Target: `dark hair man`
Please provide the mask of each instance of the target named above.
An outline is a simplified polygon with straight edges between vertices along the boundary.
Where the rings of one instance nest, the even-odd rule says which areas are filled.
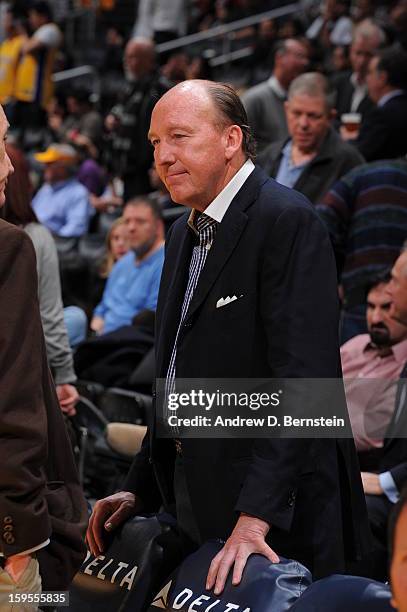
[[[174,202],[194,208],[174,223],[168,237],[156,319],[156,377],[165,379],[170,390],[181,378],[336,377],[339,371],[337,292],[335,267],[328,237],[313,208],[302,195],[276,184],[251,162],[253,148],[244,108],[231,86],[207,81],[191,80],[178,85],[164,95],[153,110],[149,136],[153,146],[157,171],[168,189]],[[146,436],[122,491],[96,504],[88,531],[88,542],[94,553],[103,550],[104,531],[113,529],[143,505],[145,510],[157,510],[164,498],[167,509],[175,501],[178,525],[185,541],[194,548],[214,536],[227,541],[210,566],[206,587],[220,593],[233,566],[233,584],[239,584],[248,555],[258,553],[277,563],[280,555],[292,556],[308,565],[317,577],[342,570],[349,550],[363,552],[366,525],[362,489],[352,440],[283,439],[199,439],[165,440],[156,438],[153,427]],[[155,406],[158,415],[164,406]],[[345,515],[348,528],[342,522]]]
[[[399,378],[404,365],[407,360],[407,327],[391,318],[390,313],[392,302],[389,292],[390,273],[379,275],[372,283],[367,296],[366,316],[368,333],[355,336],[341,346],[341,359],[349,413],[362,471],[371,471],[377,469],[385,435],[394,411],[396,392],[395,382]]]
[[[374,112],[370,113],[363,124],[358,137],[354,142],[360,152],[367,161],[397,158],[407,153],[407,52],[397,46],[383,50],[370,60],[366,81],[369,95],[376,105]]]

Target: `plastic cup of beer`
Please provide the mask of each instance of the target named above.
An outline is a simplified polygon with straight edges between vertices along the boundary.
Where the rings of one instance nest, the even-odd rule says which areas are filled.
[[[341,115],[341,120],[342,124],[346,129],[349,133],[354,133],[356,138],[359,131],[362,117],[360,113],[346,113]]]

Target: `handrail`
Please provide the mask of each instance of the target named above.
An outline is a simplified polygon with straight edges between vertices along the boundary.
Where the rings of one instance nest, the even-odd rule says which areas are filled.
[[[259,23],[266,19],[273,19],[295,13],[301,10],[302,8],[300,3],[295,3],[274,9],[249,17],[237,20],[228,24],[216,26],[206,31],[182,37],[175,40],[160,44],[156,46],[156,52],[161,53],[183,47],[233,32]]]
[[[88,75],[96,76],[97,75],[96,71],[94,67],[89,65],[85,65],[57,72],[52,75],[52,79],[55,83],[70,79]]]

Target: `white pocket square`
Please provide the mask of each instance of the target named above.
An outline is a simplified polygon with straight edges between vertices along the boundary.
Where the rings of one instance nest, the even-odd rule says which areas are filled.
[[[235,295],[231,296],[233,297],[228,296],[224,298],[220,298],[217,302],[216,304],[216,308],[219,308],[225,306],[238,299],[239,298]]]

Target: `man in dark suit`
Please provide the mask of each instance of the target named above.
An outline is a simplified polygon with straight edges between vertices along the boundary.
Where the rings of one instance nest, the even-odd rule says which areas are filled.
[[[205,81],[188,81],[174,87],[157,104],[153,112],[150,133],[157,170],[169,190],[172,200],[194,208],[172,225],[168,238],[157,311],[156,342],[156,378],[166,379],[169,389],[181,378],[320,378],[340,376],[338,341],[338,312],[335,263],[328,236],[312,207],[302,195],[277,184],[252,163],[254,147],[243,106],[231,86]],[[276,563],[280,554],[303,561],[318,576],[344,570],[347,560],[354,559],[363,552],[366,540],[366,522],[364,502],[353,441],[346,439],[184,439],[176,441],[156,437],[154,418],[124,486],[125,490],[97,503],[88,528],[88,542],[94,554],[104,550],[103,535],[142,507],[148,511],[157,510],[162,502],[168,510],[174,502],[180,531],[196,547],[209,538],[223,538],[225,546],[212,562],[206,587],[219,594],[233,565],[233,583],[239,583],[248,555],[258,552]],[[163,406],[155,405],[159,415]]]
[[[0,219],[0,347],[1,396],[0,407],[1,469],[0,516],[0,576],[1,610],[13,609],[6,596],[18,590],[38,593],[42,590],[66,589],[83,560],[85,551],[83,536],[87,515],[87,510],[79,482],[69,441],[48,366],[37,297],[38,289],[34,249],[28,234]],[[3,111],[0,106],[0,208],[4,203],[4,191],[8,176],[13,168],[5,150],[5,140],[8,124]]]
[[[352,141],[366,160],[371,161],[382,159],[391,159],[403,156],[407,153],[407,52],[398,47],[385,49],[370,60],[367,78],[367,85],[370,98],[375,102],[376,107],[363,123],[359,134],[356,140]]]
[[[363,122],[374,107],[373,101],[369,98],[366,83],[366,77],[369,63],[376,51],[385,42],[385,34],[377,25],[370,21],[365,20],[354,29],[350,51],[350,58],[352,70],[333,78],[332,83],[335,88],[337,93],[336,100],[336,108],[339,121],[342,114],[349,113],[359,113]]]

